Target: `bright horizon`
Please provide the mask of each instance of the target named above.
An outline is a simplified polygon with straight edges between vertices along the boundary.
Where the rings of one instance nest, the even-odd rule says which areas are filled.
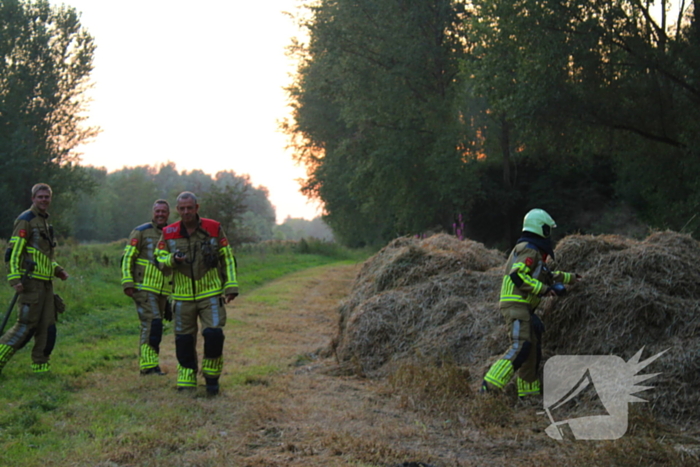
[[[102,131],[91,143],[80,146],[81,164],[105,168],[110,172],[126,167],[147,165],[157,167],[172,161],[180,172],[198,169],[213,176],[219,171],[232,170],[239,175],[249,174],[253,186],[266,186],[280,224],[286,217],[311,219],[321,214],[318,203],[310,202],[300,193],[298,180],[306,177],[304,168],[296,166],[287,147],[287,137],[278,131],[278,122],[288,117],[290,111],[283,88],[291,83],[295,65],[285,54],[285,48],[298,33],[294,21],[282,12],[296,12],[299,0],[277,0],[241,3],[222,0],[210,0],[193,7],[191,2],[164,0],[105,2],[90,0],[65,0],[81,14],[81,24],[94,38],[97,47],[93,65],[87,125],[100,127]]]

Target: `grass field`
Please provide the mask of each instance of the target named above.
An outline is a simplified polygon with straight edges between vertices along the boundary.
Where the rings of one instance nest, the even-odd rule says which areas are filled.
[[[0,376],[0,466],[98,465],[106,450],[122,460],[102,465],[149,465],[147,460],[129,459],[130,446],[138,443],[138,451],[152,445],[154,450],[194,450],[205,434],[199,429],[190,429],[191,421],[202,417],[210,410],[201,405],[175,399],[174,384],[175,365],[171,326],[166,323],[161,360],[171,373],[161,379],[138,377],[138,322],[132,301],[121,292],[119,266],[123,242],[108,245],[69,246],[60,249],[57,260],[72,275],[68,281],[55,281],[55,290],[67,302],[67,312],[59,317],[57,345],[52,356],[52,372],[44,375],[34,375],[30,369],[31,343],[15,355]],[[322,244],[306,244],[302,253],[294,243],[274,243],[244,247],[237,252],[241,295],[262,302],[274,300],[270,295],[255,297],[255,290],[264,284],[290,273],[328,264],[360,261],[365,255]],[[280,369],[273,361],[246,365],[226,377],[227,386],[245,385]],[[12,295],[9,286],[0,289],[0,303],[9,304]],[[230,319],[226,331],[244,328],[246,324]],[[240,358],[246,358],[245,352],[260,352],[252,347],[240,351]],[[16,309],[5,329],[10,329],[16,318]]]

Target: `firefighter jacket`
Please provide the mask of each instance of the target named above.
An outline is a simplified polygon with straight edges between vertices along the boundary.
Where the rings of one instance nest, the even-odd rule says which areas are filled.
[[[156,247],[163,231],[152,222],[148,222],[135,228],[130,235],[123,254],[121,266],[122,276],[121,282],[124,289],[131,288],[156,293],[162,295],[168,295],[171,289],[168,277],[169,271],[162,272],[158,265],[156,259]]]
[[[9,246],[6,252],[6,260],[9,270],[8,279],[11,286],[18,284],[25,271],[28,260],[36,263],[30,278],[48,281],[64,270],[54,260],[54,250],[56,246],[53,233],[53,228],[48,222],[49,213],[41,213],[33,204],[30,209],[26,210],[16,219]]]
[[[183,222],[179,221],[164,228],[163,233],[157,247],[157,261],[161,269],[172,268],[174,288],[172,296],[175,300],[190,301],[228,294],[238,294],[238,287],[234,254],[219,222],[213,220],[198,217],[199,225],[190,237]],[[176,262],[174,258],[175,253],[185,255],[184,261]]]
[[[571,273],[549,270],[545,263],[547,255],[542,253],[538,247],[524,239],[516,244],[506,264],[502,284],[499,307],[504,308],[514,305],[525,305],[530,312],[534,311],[541,301],[540,295],[546,292],[548,287],[555,282],[567,284],[575,281],[575,275]]]

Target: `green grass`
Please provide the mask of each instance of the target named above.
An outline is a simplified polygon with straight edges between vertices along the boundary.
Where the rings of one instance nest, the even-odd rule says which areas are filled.
[[[57,345],[52,356],[52,373],[34,376],[29,368],[32,341],[14,356],[0,376],[0,466],[92,465],[89,459],[97,459],[106,445],[118,450],[124,448],[122,465],[129,465],[129,445],[153,445],[155,449],[173,450],[195,445],[209,434],[201,419],[202,407],[179,397],[174,391],[171,379],[133,378],[137,357],[138,323],[132,300],[122,293],[119,268],[123,241],[105,245],[75,245],[60,248],[57,260],[71,274],[68,281],[55,280],[53,289],[65,299],[68,311],[59,316]],[[332,263],[361,261],[367,255],[326,246],[324,252],[300,251],[297,244],[288,243],[280,245],[246,246],[237,251],[240,292],[244,294],[289,273]],[[274,366],[245,366],[230,376],[227,385],[240,386],[266,384],[266,376],[279,371]],[[170,434],[168,446],[161,445],[157,434],[146,428],[156,417],[161,421],[172,416],[173,423],[190,424],[186,429],[187,435]],[[110,397],[110,378],[126,378],[135,383],[128,393]],[[8,304],[13,295],[10,286],[0,287],[0,303]],[[16,318],[15,308],[6,328],[10,329]],[[172,334],[171,326],[166,323],[164,338]],[[231,320],[229,327],[241,325]]]

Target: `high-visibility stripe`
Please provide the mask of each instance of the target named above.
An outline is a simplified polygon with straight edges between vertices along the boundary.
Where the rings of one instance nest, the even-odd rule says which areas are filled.
[[[154,368],[159,365],[159,358],[158,354],[150,345],[146,344],[142,344],[140,348],[140,370],[145,370],[149,369]]]
[[[526,396],[531,395],[541,394],[541,384],[538,378],[531,383],[528,383],[521,378],[517,378],[518,396],[522,397]]]
[[[214,359],[202,358],[202,373],[207,377],[217,377],[221,375],[223,367],[223,357],[219,357]]]
[[[178,364],[178,374],[177,387],[196,387],[196,375],[194,369],[186,368]]]
[[[485,377],[483,378],[489,383],[500,389],[504,387],[508,383],[514,372],[513,366],[511,360],[501,359],[492,365]]]
[[[129,243],[125,246],[121,270],[122,268],[122,285],[133,283],[136,289],[161,294],[170,292],[165,290],[167,281],[164,275],[153,262],[145,258],[139,258],[140,251],[133,244]],[[143,268],[143,278],[141,283],[136,283],[133,274],[134,267]]]
[[[224,289],[234,287],[238,287],[237,277],[235,265],[235,261],[232,248],[228,245],[220,250],[220,254],[224,257],[225,270],[226,276],[226,282],[224,285]]]

